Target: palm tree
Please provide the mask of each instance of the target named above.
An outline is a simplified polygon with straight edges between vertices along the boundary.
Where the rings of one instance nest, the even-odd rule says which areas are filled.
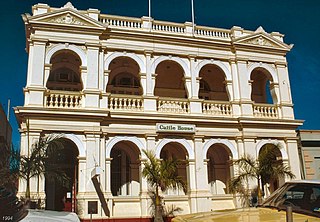
[[[2,151],[2,155],[0,155],[0,178],[7,178],[4,180],[0,180],[0,187],[5,187],[7,191],[8,190],[14,193],[16,193],[16,186],[18,178],[19,172],[19,151],[13,147],[13,145],[12,144],[10,150],[5,149],[7,148],[2,148],[3,152]]]
[[[154,221],[163,221],[162,215],[163,213],[163,207],[161,202],[161,198],[159,194],[159,189],[164,192],[168,189],[177,189],[181,188],[186,190],[186,184],[182,177],[177,175],[177,169],[179,161],[175,159],[164,160],[160,160],[156,158],[154,152],[145,150],[143,151],[147,158],[147,160],[144,165],[144,168],[142,172],[143,175],[147,180],[149,184],[154,190],[155,213],[155,217]]]
[[[59,149],[63,149],[63,146],[59,139],[62,135],[50,135],[45,137],[41,137],[37,142],[33,144],[33,147],[29,155],[22,155],[20,161],[20,169],[19,176],[26,180],[26,189],[25,198],[30,200],[30,179],[34,177],[40,177],[44,175],[50,178],[57,178],[62,181],[65,180],[69,180],[66,174],[58,169],[53,169],[50,164],[50,159],[53,155]]]
[[[296,176],[290,171],[289,165],[283,164],[282,160],[277,158],[278,154],[276,148],[279,148],[279,144],[275,145],[271,144],[267,144],[261,151],[257,160],[253,157],[248,154],[233,162],[239,166],[239,175],[231,179],[229,188],[231,192],[236,192],[243,191],[244,183],[246,183],[251,179],[255,179],[257,182],[257,187],[258,203],[260,204],[262,200],[261,184],[262,186],[266,183],[279,178],[288,177],[292,179]]]

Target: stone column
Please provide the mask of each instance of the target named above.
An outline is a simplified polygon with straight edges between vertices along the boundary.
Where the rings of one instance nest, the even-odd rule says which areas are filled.
[[[36,86],[41,87],[43,86],[44,80],[44,66],[46,46],[47,40],[43,39],[34,39],[30,41],[29,48],[29,55],[28,68],[27,83],[27,87],[31,86],[36,87]]]
[[[190,67],[190,72],[191,76],[190,83],[189,99],[190,103],[190,112],[193,113],[201,114],[202,112],[202,103],[200,99],[199,101],[199,96],[200,80],[199,73],[196,73],[196,69],[195,67],[197,63],[194,55],[190,55],[189,57]]]
[[[51,67],[52,69],[52,64],[45,64],[44,79],[43,87],[47,88],[46,87],[46,85],[50,75]]]
[[[282,118],[289,119],[294,119],[293,105],[292,103],[291,90],[289,78],[288,71],[286,63],[276,63],[276,67],[278,75],[279,81],[279,101],[282,113]]]
[[[78,193],[82,193],[86,192],[86,183],[88,182],[86,176],[86,157],[80,157],[78,158],[79,164],[79,170],[78,175],[79,173],[78,180]]]
[[[144,154],[141,154],[141,157],[140,162],[141,160],[140,169],[140,193],[141,203],[140,201],[141,207],[141,215],[144,216],[149,216],[149,208],[148,201],[150,198],[148,194],[148,185],[147,181],[142,175],[142,171],[144,167],[144,165],[147,160]],[[146,140],[146,148],[147,150],[156,151],[156,146],[155,148],[156,143],[155,142],[157,134],[148,134],[145,136]]]
[[[245,60],[237,60],[237,73],[239,84],[240,99],[241,115],[243,116],[252,117],[253,115],[253,106],[252,108],[253,103],[251,99],[251,84],[250,79],[248,76],[247,61]]]
[[[45,63],[44,65],[46,46],[47,40],[41,39],[33,39],[30,41],[29,48],[28,75],[27,73],[27,84],[25,90],[25,106],[31,105],[34,106],[43,106],[45,88],[44,87],[44,77]]]
[[[288,154],[290,166],[291,170],[296,177],[295,179],[301,179],[301,175],[300,164],[297,164],[301,162],[300,161],[299,157],[298,150],[297,138],[287,138],[286,142],[286,146]]]
[[[153,59],[152,56],[153,51],[145,51],[145,55],[146,71],[145,81],[144,92],[144,110],[147,111],[156,111],[156,106],[157,101],[155,95],[154,97],[155,80],[156,74],[153,74],[152,71],[151,67]]]
[[[95,190],[93,184],[91,180],[91,172],[95,167],[99,165],[100,153],[99,154],[100,146],[100,135],[96,132],[85,132],[86,138],[84,142],[85,142],[87,152],[86,163],[86,173],[85,178],[87,178],[86,185],[86,192],[94,192],[95,194]]]
[[[101,92],[105,92],[106,90],[106,85],[104,79],[105,75],[104,77],[104,69],[105,71],[104,64],[104,50],[102,47],[99,52],[99,62],[98,66],[99,65],[98,69],[99,69],[98,77],[98,81],[99,89]]]
[[[238,117],[241,116],[240,97],[240,91],[239,86],[240,88],[239,81],[237,65],[235,60],[229,60],[230,68],[231,66],[232,84],[233,96],[232,101],[230,98],[230,100],[232,104],[232,112],[234,117]]]
[[[188,192],[189,196],[189,200],[190,212],[192,213],[196,213],[197,211],[197,199],[196,180],[196,176],[195,161],[194,159],[190,159],[188,160],[187,171],[189,191]]]
[[[101,46],[97,45],[88,43],[86,44],[87,48],[87,55],[88,59],[87,68],[87,74],[84,92],[85,94],[85,107],[92,108],[98,108],[99,106],[99,99],[100,95],[99,84],[99,47]]]

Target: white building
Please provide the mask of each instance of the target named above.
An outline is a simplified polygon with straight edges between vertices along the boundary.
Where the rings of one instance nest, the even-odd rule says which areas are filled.
[[[283,43],[283,35],[277,32],[267,33],[260,26],[255,32],[236,27],[229,29],[195,26],[188,22],[182,24],[154,20],[148,17],[134,18],[101,14],[97,9],[78,10],[69,3],[61,8],[53,8],[45,4],[38,4],[32,7],[32,15],[23,14],[26,30],[26,40],[29,57],[24,105],[15,109],[21,132],[21,153],[27,153],[28,136],[31,142],[37,140],[39,136],[54,133],[64,133],[62,158],[57,161],[73,180],[72,188],[62,190],[56,183],[46,183],[44,178],[32,179],[31,196],[46,198],[46,208],[59,209],[63,196],[72,203],[70,209],[77,211],[81,218],[89,218],[88,203],[98,204],[98,213],[93,215],[94,219],[108,218],[103,212],[91,178],[91,172],[99,166],[102,170],[99,180],[112,218],[148,218],[150,201],[147,182],[141,175],[145,158],[142,149],[154,150],[158,158],[176,157],[185,161],[178,170],[188,183],[188,191],[170,191],[163,195],[166,205],[173,204],[182,208],[182,214],[238,207],[234,195],[228,193],[228,181],[237,171],[231,162],[246,154],[256,157],[265,144],[281,144],[279,154],[284,162],[289,164],[296,177],[300,179],[300,170],[295,129],[303,123],[294,117],[286,57],[292,46]],[[19,189],[21,196],[25,190],[25,183],[21,181]],[[26,128],[29,121],[29,136]]]

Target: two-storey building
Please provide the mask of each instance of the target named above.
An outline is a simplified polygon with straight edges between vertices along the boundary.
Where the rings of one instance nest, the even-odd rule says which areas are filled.
[[[39,196],[46,201],[46,209],[60,209],[62,199],[71,204],[69,210],[77,211],[81,218],[90,218],[87,205],[98,203],[98,213],[93,215],[94,219],[108,218],[100,206],[98,196],[91,180],[92,172],[100,171],[99,182],[112,218],[148,218],[150,214],[150,199],[147,181],[141,174],[146,158],[142,150],[153,150],[158,158],[176,158],[183,160],[178,172],[188,183],[188,192],[173,190],[163,194],[166,205],[174,205],[183,209],[182,214],[238,207],[237,198],[228,191],[229,179],[237,173],[237,166],[232,165],[233,161],[247,154],[257,157],[266,144],[280,144],[279,157],[290,166],[296,177],[301,178],[295,130],[303,121],[295,120],[286,57],[292,46],[283,43],[283,35],[277,32],[268,33],[261,27],[254,31],[249,31],[239,27],[224,29],[200,26],[187,22],[181,24],[154,20],[148,17],[135,18],[102,14],[97,9],[77,10],[70,2],[61,8],[54,8],[44,4],[38,4],[32,7],[32,15],[23,15],[26,31],[26,46],[29,57],[26,85],[24,89],[25,99],[23,106],[14,108],[21,130],[21,152],[26,155],[29,141],[36,141],[40,136],[55,133],[63,133],[64,148],[57,163],[72,179],[72,185],[67,190],[56,183],[48,183],[45,178],[33,178],[31,182],[31,196]],[[25,190],[25,183],[21,181],[19,189],[21,195]],[[277,182],[269,188],[276,188]]]

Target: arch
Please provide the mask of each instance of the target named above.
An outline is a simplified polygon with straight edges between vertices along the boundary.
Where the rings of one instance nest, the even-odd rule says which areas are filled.
[[[283,144],[276,140],[272,140],[271,139],[267,140],[262,140],[257,143],[256,148],[256,155],[258,156],[262,147],[267,144],[271,144],[275,145],[277,144],[281,144],[281,147],[278,147],[281,153],[282,158],[283,160],[287,160],[288,158],[288,154],[283,145]]]
[[[189,159],[195,159],[194,152],[191,145],[190,145],[186,139],[164,139],[157,145],[156,149],[156,153],[155,153],[157,158],[160,158],[160,154],[163,147],[167,144],[172,142],[181,144],[187,151]]]
[[[181,66],[184,72],[184,76],[187,77],[191,76],[190,74],[190,70],[188,66],[181,58],[169,56],[159,56],[159,57],[155,59],[151,66],[151,73],[153,73],[154,74],[157,67],[160,63],[167,60],[171,61],[175,61],[177,63]]]
[[[87,66],[87,61],[86,54],[83,50],[78,47],[74,45],[60,44],[57,45],[48,50],[45,60],[45,64],[50,64],[50,61],[53,55],[57,52],[61,50],[68,50],[72,51],[78,55],[80,57],[81,61],[81,65],[83,66]]]
[[[224,73],[226,78],[226,80],[232,80],[231,72],[229,70],[226,65],[224,65],[221,61],[213,60],[204,60],[202,61],[196,66],[195,71],[196,76],[199,77],[200,70],[205,66],[209,64],[218,66]]]
[[[247,76],[249,81],[251,78],[252,71],[257,68],[261,68],[265,70],[271,75],[273,83],[278,83],[278,79],[276,70],[274,68],[267,64],[263,63],[254,63],[252,64],[248,67],[248,71]]]
[[[203,158],[205,158],[208,151],[211,146],[215,144],[222,144],[226,146],[230,151],[233,159],[237,159],[239,158],[237,149],[234,146],[229,140],[225,139],[211,139],[205,143],[203,147]]]
[[[145,149],[145,145],[136,137],[122,136],[116,136],[107,143],[106,148],[106,158],[110,158],[111,151],[115,144],[122,141],[129,141],[136,145],[138,148],[140,152],[140,154],[143,153],[142,150]]]
[[[72,134],[63,134],[63,138],[69,139],[70,140],[77,146],[79,154],[79,157],[86,157],[86,153],[83,143],[76,135]]]
[[[128,57],[134,60],[138,65],[140,69],[140,73],[146,73],[146,66],[142,59],[140,57],[133,53],[119,52],[114,52],[107,56],[104,62],[106,68],[109,69],[108,67],[112,61],[113,60],[119,57]]]

